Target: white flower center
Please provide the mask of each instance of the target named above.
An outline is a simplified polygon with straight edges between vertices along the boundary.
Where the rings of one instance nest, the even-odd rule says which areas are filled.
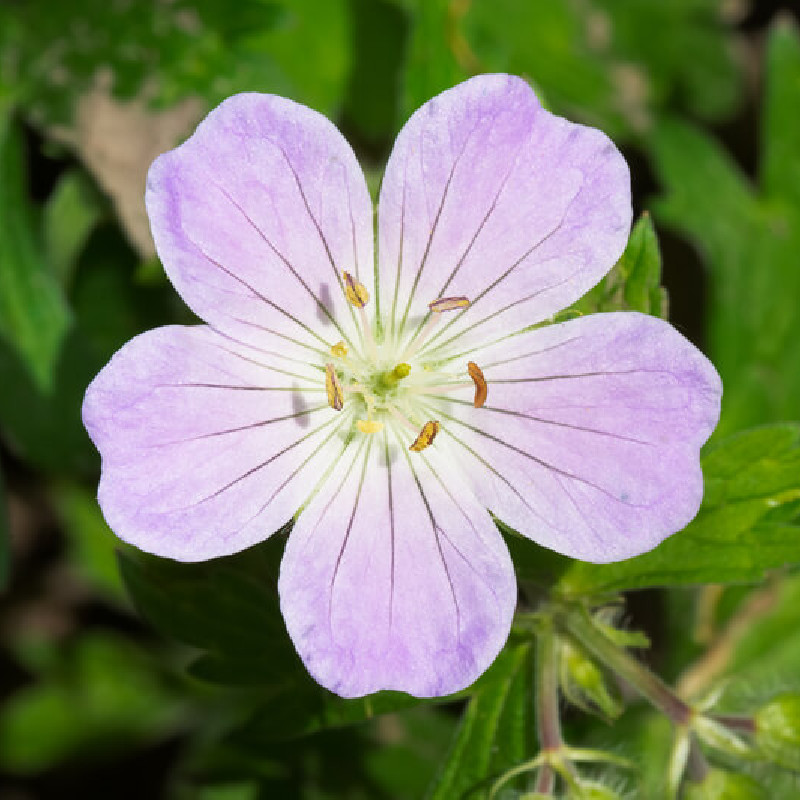
[[[349,352],[343,341],[331,346],[331,360],[324,366],[328,404],[337,411],[349,410],[353,412],[354,428],[366,435],[377,433],[388,423],[396,422],[412,431],[416,436],[409,449],[420,452],[431,444],[439,431],[440,423],[431,417],[431,401],[450,392],[467,388],[474,384],[475,392],[474,406],[479,407],[486,401],[487,387],[482,372],[476,364],[469,362],[464,374],[453,374],[446,365],[419,358],[420,349],[443,312],[467,307],[470,301],[465,297],[440,298],[429,305],[431,317],[415,338],[402,348],[395,342],[376,343],[363,309],[369,300],[368,291],[348,273],[344,273],[346,297],[359,312],[364,330],[365,354]],[[463,380],[467,375],[473,383]]]

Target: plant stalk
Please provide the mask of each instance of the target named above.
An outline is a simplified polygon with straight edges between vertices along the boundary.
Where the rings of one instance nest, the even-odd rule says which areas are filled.
[[[556,613],[555,618],[560,627],[578,644],[590,652],[609,669],[627,682],[652,704],[663,713],[676,725],[688,725],[693,715],[693,709],[686,703],[665,683],[638,660],[621,647],[608,638],[595,624],[585,609],[572,606]]]

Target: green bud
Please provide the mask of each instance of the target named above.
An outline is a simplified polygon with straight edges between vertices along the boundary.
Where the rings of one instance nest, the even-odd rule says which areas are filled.
[[[765,757],[783,767],[800,771],[800,694],[787,692],[777,696],[755,713],[755,743]]]
[[[749,775],[729,773],[718,769],[711,769],[700,782],[688,782],[684,796],[684,800],[766,800],[767,796],[763,789]]]
[[[565,696],[572,704],[586,711],[596,708],[608,719],[614,719],[619,716],[623,709],[622,704],[609,687],[606,676],[600,667],[580,650],[562,640],[561,647],[560,670],[560,683]]]

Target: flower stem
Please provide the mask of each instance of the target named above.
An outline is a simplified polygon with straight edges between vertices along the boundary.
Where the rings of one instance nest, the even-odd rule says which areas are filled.
[[[577,607],[569,607],[556,614],[556,621],[571,638],[590,652],[608,668],[623,679],[670,719],[675,725],[687,725],[693,716],[693,709],[687,704],[666,684],[643,664],[607,637],[603,631],[597,627],[585,609]]]
[[[535,663],[535,712],[537,732],[540,749],[544,751],[558,751],[563,745],[560,723],[559,710],[556,640],[552,628],[547,624],[537,635],[537,643]],[[544,794],[550,794],[555,788],[555,772],[549,764],[544,764],[539,770],[534,791]]]

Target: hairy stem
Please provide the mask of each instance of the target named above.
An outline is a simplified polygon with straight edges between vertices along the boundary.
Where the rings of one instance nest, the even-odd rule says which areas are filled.
[[[558,751],[563,743],[560,724],[559,709],[556,640],[552,630],[549,625],[537,634],[537,644],[535,664],[535,715],[539,744],[542,751]],[[555,773],[550,765],[544,764],[539,771],[534,791],[544,794],[550,794],[555,788]]]
[[[687,725],[693,716],[693,710],[666,684],[643,664],[607,637],[603,631],[597,627],[586,610],[582,608],[573,607],[565,609],[556,615],[556,620],[563,630],[578,644],[590,652],[609,669],[623,679],[670,719],[676,725]]]

